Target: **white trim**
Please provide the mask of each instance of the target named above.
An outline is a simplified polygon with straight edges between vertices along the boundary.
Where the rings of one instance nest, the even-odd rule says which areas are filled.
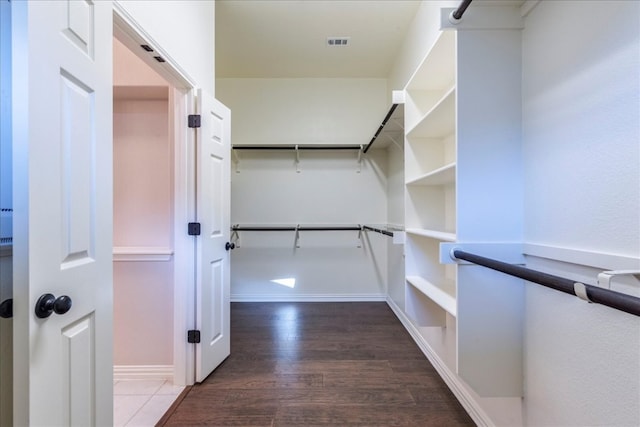
[[[192,385],[195,381],[195,346],[188,344],[185,338],[186,330],[195,329],[195,307],[196,301],[195,286],[196,282],[195,271],[195,238],[187,234],[185,229],[187,223],[195,220],[195,133],[188,128],[186,118],[188,114],[193,114],[195,105],[194,88],[187,90],[175,89],[173,93],[174,127],[174,249],[174,361],[175,370],[174,385]]]
[[[548,245],[527,243],[523,244],[523,255],[549,259],[557,261],[609,270],[620,270],[637,269],[640,264],[640,258],[623,255],[559,247]]]
[[[113,247],[113,261],[116,262],[159,262],[171,261],[174,252],[171,248],[163,247]]]
[[[495,425],[489,416],[481,407],[475,399],[471,396],[462,382],[455,373],[451,371],[441,358],[437,354],[423,337],[410,320],[391,298],[387,298],[386,301],[389,306],[396,315],[413,339],[464,408],[476,424],[480,426],[491,426]]]
[[[340,295],[320,294],[298,295],[232,295],[230,296],[231,302],[383,302],[387,300],[386,294],[350,294]]]
[[[154,379],[173,380],[174,373],[174,369],[173,365],[114,365],[113,372],[114,380],[150,379]]]

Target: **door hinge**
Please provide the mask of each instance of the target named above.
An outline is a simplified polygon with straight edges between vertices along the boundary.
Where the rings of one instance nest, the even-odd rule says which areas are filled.
[[[188,127],[191,128],[200,128],[201,126],[201,115],[197,114],[195,115],[188,115]]]
[[[188,223],[188,235],[195,236],[199,236],[201,233],[201,224],[198,222],[191,222],[193,223]]]
[[[187,333],[187,337],[188,343],[200,343],[201,341],[200,335],[200,331],[198,330],[188,330]]]

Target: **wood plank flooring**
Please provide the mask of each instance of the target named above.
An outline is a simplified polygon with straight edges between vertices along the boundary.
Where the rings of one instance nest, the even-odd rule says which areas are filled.
[[[159,425],[176,426],[358,426],[473,426],[473,422],[421,352],[386,303],[231,303],[231,356],[202,383],[191,387],[182,401],[168,412]]]

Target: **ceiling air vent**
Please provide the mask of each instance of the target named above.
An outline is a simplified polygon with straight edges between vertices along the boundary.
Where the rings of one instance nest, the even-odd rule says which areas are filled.
[[[327,40],[327,46],[331,47],[342,46],[348,46],[350,37],[328,37]]]

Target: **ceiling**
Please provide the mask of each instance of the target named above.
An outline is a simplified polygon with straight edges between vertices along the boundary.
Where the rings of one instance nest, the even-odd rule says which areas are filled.
[[[414,0],[217,0],[216,8],[216,78],[331,78],[336,77],[387,78],[408,29],[420,5],[420,1]],[[349,37],[348,46],[327,47],[327,37]]]

